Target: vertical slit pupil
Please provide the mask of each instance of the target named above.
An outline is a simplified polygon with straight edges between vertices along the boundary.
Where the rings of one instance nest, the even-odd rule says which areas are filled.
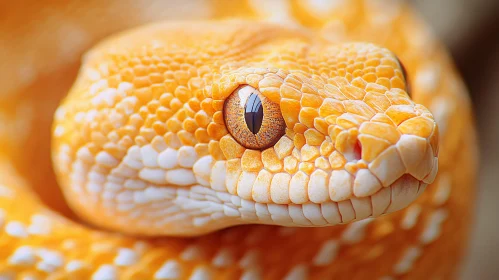
[[[245,107],[245,118],[246,124],[248,128],[253,134],[257,134],[261,127],[263,119],[263,109],[261,100],[257,94],[253,93],[248,97]]]

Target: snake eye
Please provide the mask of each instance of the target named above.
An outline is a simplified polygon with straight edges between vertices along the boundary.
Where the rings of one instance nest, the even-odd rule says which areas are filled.
[[[262,150],[272,146],[284,135],[286,126],[280,110],[279,105],[271,101],[263,95],[256,89],[248,85],[244,85],[236,89],[226,100],[224,104],[224,119],[229,132],[239,144],[249,149]]]

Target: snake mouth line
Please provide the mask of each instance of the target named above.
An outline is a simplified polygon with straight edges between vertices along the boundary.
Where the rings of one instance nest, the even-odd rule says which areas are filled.
[[[295,227],[317,227],[338,225],[381,216],[404,208],[416,199],[425,189],[427,184],[419,181],[409,175],[404,175],[390,186],[383,188],[371,196],[359,198],[355,197],[337,202],[331,201],[320,203],[287,204],[261,203],[243,199],[238,196],[214,190],[204,186],[196,185],[186,189],[173,191],[170,201],[148,209],[143,215],[153,220],[147,226],[152,235],[163,234],[162,230],[166,224],[182,224],[178,232],[174,227],[170,227],[169,236],[195,236],[232,226],[246,224],[262,224]],[[122,207],[130,204],[113,205],[121,213],[132,213],[138,210]],[[121,221],[116,219],[118,228],[132,221],[127,219]],[[141,232],[140,228],[135,228],[132,233]],[[134,222],[140,226],[139,221]],[[139,215],[136,219],[140,219]]]
[[[338,202],[330,201],[322,203],[315,203],[309,202],[302,204],[271,204],[259,203],[242,199],[235,196],[230,196],[230,200],[224,203],[228,208],[224,208],[224,216],[232,217],[243,223],[255,223],[270,224],[284,226],[297,226],[301,227],[314,226],[328,226],[347,223],[368,218],[372,218],[391,213],[404,208],[420,196],[422,192],[426,189],[427,184],[419,181],[410,175],[404,175],[390,186],[383,188],[371,196],[359,198],[355,197]],[[210,213],[209,207],[204,212]]]
[[[189,215],[184,217],[190,223],[192,228],[204,228],[208,232],[236,225],[249,224],[259,224],[276,225],[290,227],[317,227],[332,226],[377,217],[397,211],[407,206],[421,195],[427,187],[426,183],[417,180],[409,175],[404,175],[390,186],[385,187],[369,197],[353,198],[337,202],[331,201],[320,203],[288,204],[260,203],[240,198],[240,197],[201,186],[194,186],[191,190],[188,197],[177,197],[174,201],[179,208]],[[184,236],[191,233],[185,231],[177,233],[172,232],[170,234]],[[202,194],[205,200],[194,199],[190,197],[198,197]],[[198,230],[191,235],[198,235]],[[167,222],[172,222],[172,218]],[[162,223],[158,223],[159,228]]]

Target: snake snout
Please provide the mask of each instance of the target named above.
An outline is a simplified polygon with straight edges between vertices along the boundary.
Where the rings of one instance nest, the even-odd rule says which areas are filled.
[[[338,200],[345,199],[347,195],[352,195],[356,199],[370,197],[373,207],[373,217],[383,213],[389,213],[406,207],[420,195],[427,185],[433,182],[438,170],[438,128],[429,111],[421,105],[393,105],[384,113],[379,113],[370,120],[363,123],[359,126],[357,138],[360,148],[360,159],[351,158],[355,153],[351,153],[350,159],[345,165],[343,170],[332,171],[332,183],[330,187]],[[340,190],[351,184],[352,186],[352,194]],[[343,198],[340,194],[345,194]]]

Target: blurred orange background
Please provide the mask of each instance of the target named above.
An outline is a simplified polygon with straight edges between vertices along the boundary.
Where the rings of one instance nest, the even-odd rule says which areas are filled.
[[[499,205],[497,201],[499,197],[499,86],[499,1],[487,0],[468,1],[464,0],[437,0],[431,1],[417,0],[412,1],[423,17],[430,24],[437,34],[449,48],[457,66],[469,88],[475,111],[476,123],[479,134],[480,152],[480,164],[478,196],[475,214],[476,218],[468,257],[465,264],[462,279],[499,279]]]

